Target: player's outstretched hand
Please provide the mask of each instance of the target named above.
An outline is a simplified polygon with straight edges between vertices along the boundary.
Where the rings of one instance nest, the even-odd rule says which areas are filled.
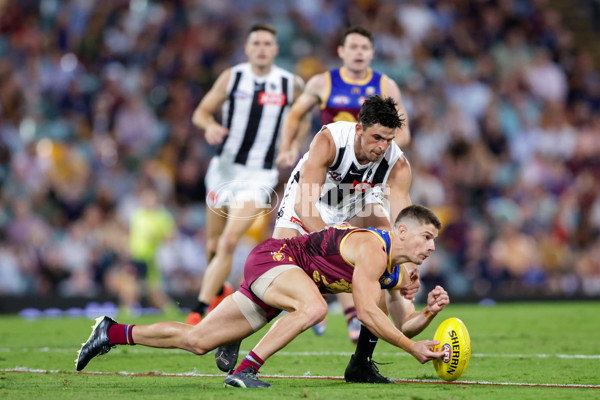
[[[430,350],[441,343],[438,341],[432,340],[414,341],[408,352],[415,357],[421,364],[423,364],[429,361],[443,356],[443,352],[435,352]]]
[[[295,166],[296,162],[298,158],[299,152],[297,149],[292,149],[288,151],[284,151],[279,153],[276,159],[276,163],[278,167],[283,168],[289,168]]]
[[[440,312],[444,307],[450,303],[448,293],[444,289],[444,288],[438,285],[433,290],[429,292],[427,302],[427,306],[431,312],[436,313]]]
[[[419,276],[419,271],[417,267],[411,271],[410,276],[411,283],[405,287],[400,289],[403,297],[412,302],[414,302],[416,294],[417,294],[421,286]]]
[[[215,145],[219,144],[223,142],[225,136],[229,135],[229,130],[217,123],[212,123],[214,124],[209,125],[205,131],[205,138],[207,142],[211,145]]]

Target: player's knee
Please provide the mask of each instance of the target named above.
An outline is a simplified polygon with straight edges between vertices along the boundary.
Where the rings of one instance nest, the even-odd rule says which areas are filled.
[[[218,242],[218,237],[213,237],[215,238],[207,238],[206,243],[206,253],[208,254],[212,254],[216,253]]]
[[[308,319],[307,324],[308,327],[312,326],[323,320],[327,315],[328,311],[328,307],[326,301],[322,299],[321,301],[308,305],[305,310],[305,313]]]
[[[187,343],[187,346],[188,350],[197,355],[203,355],[213,349],[207,349],[205,345],[204,346],[201,340],[201,339],[196,336],[194,336],[188,335],[186,339]]]
[[[222,252],[226,254],[233,254],[238,243],[239,239],[236,235],[227,235],[223,234],[219,239],[218,244],[218,251]]]

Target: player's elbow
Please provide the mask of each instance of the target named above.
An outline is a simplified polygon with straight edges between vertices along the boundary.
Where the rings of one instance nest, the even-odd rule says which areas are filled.
[[[409,132],[407,132],[399,134],[395,140],[396,144],[401,148],[408,146],[411,141],[411,136]]]
[[[285,121],[285,125],[289,125],[295,127],[298,125],[305,115],[303,111],[298,109],[294,104],[291,108]]]
[[[368,328],[369,328],[373,327],[374,323],[373,313],[371,312],[367,309],[363,307],[356,307],[357,311],[357,317],[361,322],[364,325]]]
[[[201,108],[199,107],[197,108],[196,108],[192,115],[192,123],[195,127],[199,129],[203,129],[204,125],[202,121],[203,121]]]

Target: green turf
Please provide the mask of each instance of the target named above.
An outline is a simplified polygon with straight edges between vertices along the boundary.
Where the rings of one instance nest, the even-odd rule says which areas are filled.
[[[265,390],[246,390],[223,387],[224,375],[215,367],[213,353],[200,357],[182,351],[120,346],[109,353],[92,360],[85,371],[90,372],[156,374],[152,376],[75,374],[73,361],[81,342],[87,340],[93,320],[64,318],[27,321],[15,316],[2,316],[0,324],[0,398],[13,399],[151,398],[192,399],[218,399],[240,397],[246,399],[306,398],[311,399],[387,399],[392,398],[415,399],[573,399],[600,398],[600,388],[571,388],[469,385],[448,385],[439,380],[431,363],[423,365],[388,343],[378,343],[374,360],[389,364],[379,366],[382,373],[393,378],[426,380],[426,383],[401,383],[390,385],[347,384],[340,380],[284,378],[264,378],[274,386]],[[480,382],[574,385],[600,385],[600,339],[598,335],[600,304],[596,302],[565,302],[561,303],[516,303],[484,307],[473,305],[450,305],[418,339],[431,338],[436,327],[446,317],[457,316],[465,322],[472,340],[473,356],[461,381]],[[329,315],[327,334],[318,338],[309,330],[270,359],[261,370],[264,375],[341,377],[354,347],[349,343],[342,315]],[[166,319],[182,319],[181,315],[146,316],[122,322],[141,324]],[[241,351],[245,354],[260,338],[262,331],[243,342]],[[173,377],[159,375],[179,373],[211,374],[216,377]],[[8,371],[16,368],[47,371],[42,373]]]

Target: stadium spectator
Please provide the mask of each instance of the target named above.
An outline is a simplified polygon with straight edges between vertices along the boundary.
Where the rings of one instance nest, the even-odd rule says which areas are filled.
[[[600,179],[597,112],[600,108],[600,80],[592,51],[565,26],[565,16],[551,7],[553,2],[526,0],[499,1],[376,2],[331,0],[310,3],[326,5],[322,17],[332,26],[301,24],[304,18],[298,10],[312,6],[296,2],[241,1],[205,2],[136,2],[133,8],[121,2],[86,2],[67,0],[59,2],[0,1],[0,142],[7,146],[11,158],[0,157],[0,231],[6,238],[15,200],[24,199],[32,205],[33,213],[43,219],[50,231],[33,242],[39,249],[62,240],[71,226],[82,219],[88,204],[101,203],[106,220],[118,227],[120,209],[144,173],[139,168],[140,159],[126,156],[118,143],[115,127],[116,115],[130,94],[141,95],[158,131],[153,147],[142,149],[144,161],[161,161],[161,173],[188,170],[180,165],[195,162],[202,177],[215,150],[205,142],[189,121],[194,106],[226,67],[244,61],[243,32],[256,21],[272,22],[279,29],[280,53],[276,63],[289,70],[310,55],[328,69],[340,62],[336,51],[338,36],[322,37],[317,30],[359,24],[373,32],[377,50],[371,66],[398,83],[411,125],[412,142],[404,148],[416,178],[425,171],[444,185],[444,217],[447,226],[455,220],[465,221],[469,228],[483,223],[489,230],[485,244],[492,243],[502,223],[487,213],[502,196],[527,216],[517,228],[534,239],[547,232],[551,243],[560,243],[569,256],[542,267],[550,271],[539,295],[598,296],[600,292],[591,282],[594,268],[574,269],[575,260],[590,258],[600,233]],[[493,92],[486,110],[464,115],[450,107],[444,94],[449,81],[445,73],[446,61],[455,58],[474,85],[483,84]],[[526,71],[540,50],[546,51],[552,63],[566,76],[566,100],[553,105],[533,92],[527,83]],[[19,261],[20,284],[11,293],[27,296],[44,292],[40,253],[29,243],[12,243],[3,250]],[[201,194],[174,197],[173,186],[161,192],[177,219],[203,236],[205,203]],[[478,150],[466,153],[468,165],[486,167],[487,174],[474,174],[469,185],[463,187],[461,177],[447,172],[455,166],[448,150],[453,148],[457,134]],[[104,279],[97,273],[99,293],[114,295],[114,273],[128,258],[118,251],[113,257],[103,257]],[[510,155],[479,150],[500,140],[489,141],[483,127],[494,114],[499,124],[499,134],[508,141]],[[457,256],[433,269],[438,279],[465,275],[463,254],[471,252],[466,241]],[[70,158],[67,171],[77,177],[73,192],[54,173],[58,149]],[[455,295],[486,296],[486,290],[473,291],[475,282],[467,281],[467,290],[450,278],[446,288]],[[567,146],[544,146],[541,156],[537,139],[549,132]],[[497,298],[503,292],[494,290],[494,279],[481,278]],[[505,191],[507,179],[515,178],[515,190]],[[556,217],[561,201],[568,206],[564,216]],[[581,228],[573,228],[571,220],[586,222]],[[557,111],[558,128],[548,114]],[[191,279],[197,279],[201,268],[189,273]]]

